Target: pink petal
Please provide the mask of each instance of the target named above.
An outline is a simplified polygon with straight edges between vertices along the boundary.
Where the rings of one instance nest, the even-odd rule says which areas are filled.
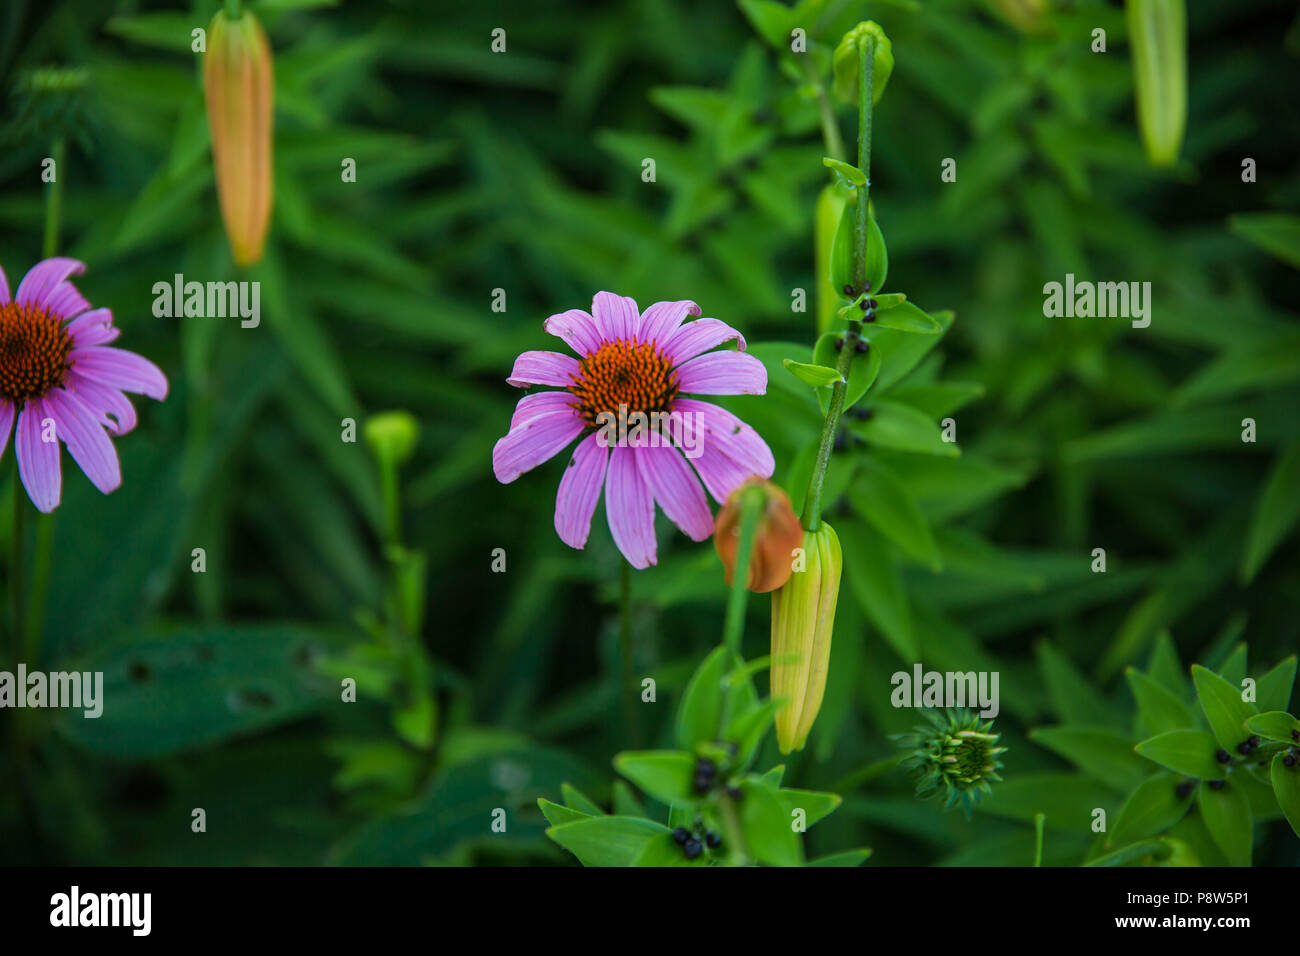
[[[0,304],[8,304],[11,300],[9,286],[3,268],[0,268]]]
[[[36,508],[43,513],[51,513],[58,505],[61,498],[61,469],[58,439],[48,442],[42,440],[43,421],[54,417],[40,399],[28,399],[19,415],[15,443],[19,472],[23,485]]]
[[[716,451],[726,456],[748,474],[770,479],[775,467],[774,457],[770,448],[757,431],[728,411],[711,403],[681,398],[673,405],[673,411],[693,417],[696,424],[696,439],[705,452]]]
[[[117,435],[123,435],[134,429],[137,423],[137,417],[134,407],[124,394],[116,389],[101,385],[71,370],[68,374],[64,387],[75,394],[86,406],[96,413],[101,424]]]
[[[723,504],[738,487],[753,476],[753,472],[743,467],[727,456],[716,449],[706,447],[702,454],[693,460],[694,466],[709,493],[719,504]]]
[[[605,479],[609,452],[598,440],[600,433],[594,432],[578,444],[561,480],[557,495],[554,521],[557,534],[569,546],[578,549],[584,548],[589,536],[591,522]]]
[[[99,421],[97,414],[85,405],[74,395],[62,389],[53,389],[45,397],[45,406],[52,410],[60,437],[66,445],[70,454],[93,484],[103,493],[109,494],[121,485],[120,465],[114,446]]]
[[[547,391],[530,394],[519,400],[513,413],[509,430],[514,430],[517,426],[537,418],[564,411],[573,412],[576,399],[572,394],[562,391]]]
[[[657,555],[654,528],[654,499],[637,466],[636,449],[626,446],[616,446],[612,449],[606,480],[606,511],[609,525],[615,544],[634,568],[642,569],[655,564]]]
[[[713,518],[699,480],[678,449],[667,445],[635,447],[636,459],[641,475],[655,500],[673,523],[695,541],[703,541],[712,534],[714,526]]]
[[[702,318],[680,327],[664,344],[661,349],[676,366],[727,341],[736,340],[741,351],[747,347],[743,335],[723,322],[713,318]]]
[[[688,316],[699,316],[702,310],[695,302],[687,300],[657,302],[648,307],[642,316],[638,337],[640,342],[662,344],[668,340]]]
[[[745,353],[730,351],[720,351],[698,356],[678,367],[680,390],[685,393],[704,394],[765,394],[767,381],[766,369],[758,359]]]
[[[13,403],[0,401],[0,456],[2,456],[7,446],[14,420],[15,409]],[[3,276],[0,272],[0,282],[3,282]]]
[[[580,373],[580,364],[575,358],[561,353],[546,351],[527,351],[517,357],[511,374],[507,381],[511,386],[520,387],[536,384],[566,387],[572,385],[574,380]]]
[[[585,423],[572,407],[561,406],[539,413],[525,412],[521,418],[518,410],[510,431],[495,444],[493,451],[493,466],[496,477],[502,483],[512,482],[522,474],[550,459],[572,441],[583,429]],[[530,398],[542,398],[542,395],[525,397],[520,406]],[[548,393],[560,396],[565,393]]]
[[[70,352],[71,367],[87,378],[119,390],[143,394],[159,400],[164,399],[168,392],[168,382],[162,372],[150,361],[134,353],[116,348],[94,346],[85,348],[77,347]]]
[[[65,320],[81,314],[90,308],[90,304],[70,282],[65,282],[59,286],[48,295],[45,302],[45,307],[52,314]]]
[[[85,269],[84,264],[77,260],[59,257],[42,260],[31,268],[20,282],[15,298],[19,304],[30,304],[45,306],[52,293],[71,275],[81,275]]]
[[[584,357],[598,350],[602,343],[602,336],[593,317],[582,310],[572,309],[550,316],[544,323],[545,331],[562,339],[579,357]]]
[[[106,344],[115,340],[120,334],[120,330],[112,326],[112,313],[107,307],[84,312],[70,322],[64,329],[72,339],[75,347],[85,347]]]
[[[637,334],[640,323],[640,314],[635,300],[603,291],[594,296],[592,310],[596,325],[601,330],[605,341],[631,341]]]

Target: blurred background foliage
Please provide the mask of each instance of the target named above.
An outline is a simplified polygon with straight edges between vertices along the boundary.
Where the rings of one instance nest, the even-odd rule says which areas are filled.
[[[0,138],[0,259],[13,284],[39,256],[45,214],[39,163],[65,135],[63,252],[88,263],[81,288],[126,330],[121,344],[160,363],[174,389],[119,446],[125,485],[105,499],[67,468],[38,667],[104,670],[109,704],[99,722],[47,711],[3,714],[11,738],[27,741],[28,785],[0,787],[0,842],[6,863],[529,863],[571,859],[545,839],[536,800],[572,783],[602,803],[632,805],[626,785],[609,787],[616,750],[667,744],[681,687],[720,633],[725,587],[714,551],[660,527],[660,565],[634,576],[634,674],[655,677],[659,697],[631,728],[618,715],[617,556],[599,513],[587,551],[569,551],[551,529],[558,460],[505,488],[492,479],[489,456],[518,396],[503,381],[518,351],[553,347],[540,322],[606,288],[649,302],[686,297],[744,332],[772,370],[768,396],[729,403],[773,444],[778,478],[798,496],[818,426],[808,389],[780,369],[780,357],[807,355],[816,334],[812,210],[826,180],[817,103],[795,58],[771,50],[732,2],[377,3],[268,0],[252,3],[276,49],[275,210],[266,259],[243,275],[233,270],[217,208],[193,28],[207,26],[217,4],[9,0],[0,13],[0,80],[8,94]],[[1189,4],[1188,137],[1173,169],[1149,167],[1137,132],[1123,8],[1102,2],[835,1],[804,4],[812,40],[827,44],[868,15],[888,30],[898,63],[876,118],[871,195],[891,252],[890,288],[957,316],[941,345],[880,397],[957,420],[960,458],[889,447],[861,421],[827,481],[847,564],[825,704],[807,750],[787,762],[789,785],[844,792],[845,805],[808,835],[811,856],[869,844],[873,864],[1024,864],[1033,858],[1033,814],[1046,812],[1045,862],[1075,864],[1101,849],[1079,808],[1120,809],[1128,786],[1030,731],[1049,725],[1124,725],[1132,703],[1124,671],[1160,648],[1235,673],[1245,639],[1254,675],[1295,651],[1300,569],[1294,531],[1300,478],[1300,343],[1293,212],[1300,206],[1300,129],[1293,104],[1300,34],[1289,2],[1202,0]],[[1005,781],[970,822],[915,799],[901,773],[872,771],[918,715],[890,706],[890,675],[920,659],[928,669],[1000,671]],[[343,424],[392,407],[413,412],[421,440],[402,473],[403,540],[428,563],[426,590],[406,591],[415,657],[394,656],[383,623],[392,572],[411,566],[386,543],[381,479],[364,441],[342,442]],[[154,318],[151,287],[177,273],[194,280],[258,279],[263,320]],[[1043,317],[1043,284],[1078,279],[1152,282],[1152,323]],[[85,88],[58,103],[23,98],[33,69],[84,68]],[[1256,828],[1256,863],[1296,864],[1300,848],[1281,821]],[[768,604],[752,600],[745,656],[766,653]],[[339,703],[339,677],[358,679],[360,703]],[[511,809],[508,834],[488,831],[492,808]],[[207,810],[207,835],[189,831],[193,807]],[[1107,53],[1090,52],[1093,28],[1107,30]],[[957,159],[956,183],[939,180],[946,157]],[[206,549],[206,572],[190,572],[194,547]],[[506,29],[507,52],[490,51],[494,28]],[[1106,548],[1107,572],[1090,570],[1095,547]],[[791,311],[794,289],[807,290],[808,312]],[[656,159],[656,182],[642,182],[642,159]]]

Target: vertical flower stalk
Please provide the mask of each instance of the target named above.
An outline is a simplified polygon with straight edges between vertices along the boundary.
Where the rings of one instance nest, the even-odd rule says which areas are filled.
[[[842,552],[835,531],[821,519],[821,496],[839,422],[844,409],[851,361],[862,332],[861,319],[850,319],[837,364],[839,378],[832,390],[802,515],[804,568],[796,566],[788,581],[773,593],[772,606],[770,683],[773,696],[786,699],[776,718],[778,744],[784,754],[803,747],[818,713],[824,695],[842,566]],[[852,291],[855,295],[869,292],[867,248],[870,225],[869,200],[873,105],[880,99],[893,67],[892,44],[877,23],[865,21],[844,35],[833,55],[834,83],[837,96],[858,106],[857,170],[861,177],[852,200],[856,203],[853,236]]]
[[[273,69],[270,46],[262,27],[251,12],[221,10],[214,16],[208,31],[207,51],[204,60],[204,87],[211,137],[216,181],[221,213],[234,259],[239,266],[251,265],[261,260],[272,207],[273,189],[272,155]]]

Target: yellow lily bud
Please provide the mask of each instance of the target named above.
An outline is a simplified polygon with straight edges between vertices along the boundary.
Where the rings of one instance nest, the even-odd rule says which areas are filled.
[[[1187,40],[1185,0],[1128,0],[1126,7],[1130,43],[1132,48],[1138,119],[1142,138],[1149,161],[1156,166],[1170,166],[1177,162],[1185,131],[1187,108],[1187,73],[1186,62]]]
[[[779,747],[783,754],[802,749],[820,708],[824,695],[842,565],[842,551],[837,536],[829,524],[822,520],[816,530],[804,533],[802,568],[797,562],[788,582],[773,594],[771,622],[771,650],[770,681],[772,697],[786,700],[775,719]]]
[[[272,149],[273,66],[270,47],[259,21],[247,10],[233,20],[220,10],[210,24],[204,63],[204,89],[211,136],[216,182],[222,216],[235,262],[241,266],[254,264],[261,259],[271,211],[273,190]]]

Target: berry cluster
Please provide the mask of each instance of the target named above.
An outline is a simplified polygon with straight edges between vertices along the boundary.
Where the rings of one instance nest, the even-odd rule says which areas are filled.
[[[682,847],[684,855],[688,860],[697,859],[703,852],[706,845],[711,851],[719,849],[722,843],[720,836],[715,831],[703,829],[701,821],[697,820],[691,830],[680,826],[675,829],[672,834],[674,840]]]

